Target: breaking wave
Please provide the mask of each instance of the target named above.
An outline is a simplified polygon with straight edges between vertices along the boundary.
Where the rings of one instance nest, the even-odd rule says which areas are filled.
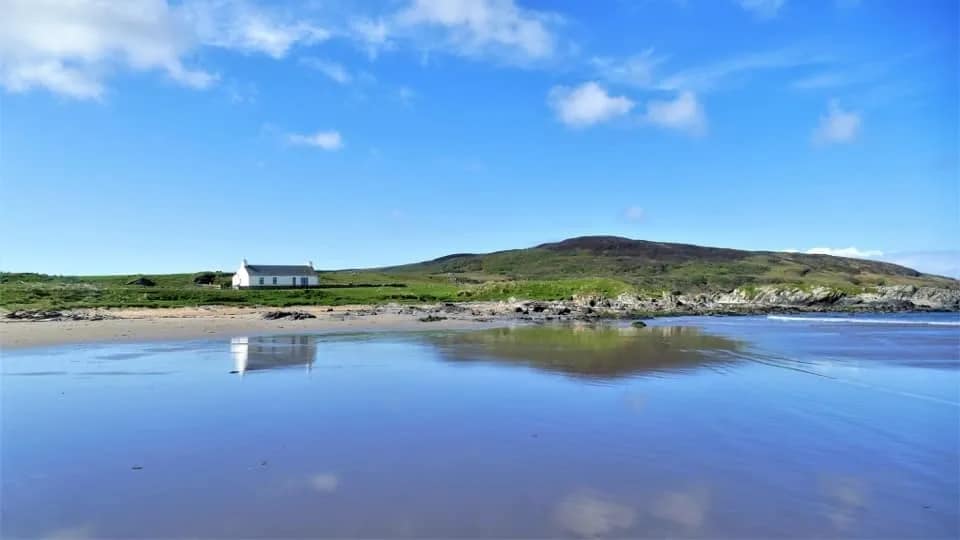
[[[894,318],[886,319],[861,318],[853,317],[820,317],[798,316],[768,315],[767,319],[771,320],[801,322],[840,324],[848,323],[851,324],[870,324],[903,325],[938,326],[948,326],[955,327],[960,326],[960,319],[953,321],[940,321],[909,319],[898,319]]]

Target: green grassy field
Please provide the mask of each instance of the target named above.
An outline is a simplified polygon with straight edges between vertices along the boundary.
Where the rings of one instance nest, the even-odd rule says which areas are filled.
[[[25,309],[58,309],[100,307],[179,307],[205,305],[269,306],[375,304],[391,302],[412,303],[476,300],[498,300],[513,297],[532,299],[560,299],[583,293],[617,294],[632,289],[628,284],[614,280],[596,279],[565,279],[546,281],[516,281],[474,285],[459,285],[442,278],[411,279],[407,276],[394,276],[378,273],[352,272],[348,275],[321,273],[321,287],[310,289],[262,289],[236,290],[193,285],[190,274],[148,276],[158,284],[150,287],[125,284],[140,276],[41,276],[4,273],[0,285],[0,306],[8,310]],[[358,278],[351,282],[347,277]]]
[[[663,291],[708,292],[773,285],[807,288],[822,285],[852,293],[883,285],[908,285],[960,288],[958,280],[924,274],[892,264],[826,256],[770,252],[754,252],[646,242],[610,237],[591,237],[517,250],[478,255],[470,254],[454,255],[426,262],[380,269],[319,272],[321,287],[313,289],[273,289],[229,290],[231,273],[213,272],[141,276],[155,282],[154,286],[129,285],[138,275],[94,276],[57,276],[23,273],[0,273],[0,307],[7,309],[59,309],[93,307],[177,307],[207,305],[281,306],[404,303],[507,299],[562,300],[581,293],[612,297],[628,291],[658,296]],[[197,284],[194,278],[203,273],[209,284]]]

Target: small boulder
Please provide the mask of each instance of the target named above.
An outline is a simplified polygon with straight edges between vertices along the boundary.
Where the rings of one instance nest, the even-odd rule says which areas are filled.
[[[130,281],[125,284],[129,285],[138,286],[152,287],[156,285],[154,281],[146,277],[141,277]]]
[[[302,311],[286,311],[278,310],[264,313],[261,318],[268,320],[296,320],[313,319],[317,317],[310,313]]]

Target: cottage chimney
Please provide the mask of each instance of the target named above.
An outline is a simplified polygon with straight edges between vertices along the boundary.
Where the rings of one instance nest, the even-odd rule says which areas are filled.
[[[308,264],[311,269],[314,267],[313,261],[311,260],[312,261],[308,261]]]
[[[243,258],[242,261],[242,266],[244,267],[248,266],[248,262],[246,258]]]

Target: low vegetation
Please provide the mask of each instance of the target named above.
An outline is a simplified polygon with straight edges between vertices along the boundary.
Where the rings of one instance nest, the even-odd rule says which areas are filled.
[[[59,309],[101,307],[177,307],[207,305],[271,306],[373,304],[391,302],[412,303],[508,299],[557,300],[579,295],[599,295],[611,297],[628,292],[657,295],[665,291],[706,292],[774,285],[808,288],[821,285],[853,293],[882,285],[910,285],[958,288],[958,280],[922,274],[907,268],[887,263],[826,256],[770,252],[753,252],[631,240],[613,237],[586,237],[524,249],[479,255],[459,254],[417,264],[371,270],[319,271],[320,288],[230,290],[231,273],[207,271],[190,274],[87,276],[56,276],[32,273],[0,273],[0,307],[7,309]]]

